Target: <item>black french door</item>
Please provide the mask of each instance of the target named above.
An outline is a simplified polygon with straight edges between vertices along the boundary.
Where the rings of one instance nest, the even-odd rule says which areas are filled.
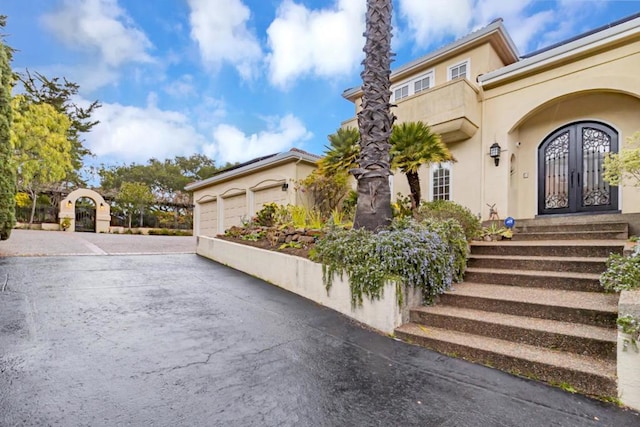
[[[618,210],[618,197],[617,187],[612,187],[602,179],[604,159],[608,152],[618,152],[618,139],[617,132],[608,126],[597,122],[579,122],[560,128],[545,139],[538,149],[538,210],[540,214],[554,214]]]

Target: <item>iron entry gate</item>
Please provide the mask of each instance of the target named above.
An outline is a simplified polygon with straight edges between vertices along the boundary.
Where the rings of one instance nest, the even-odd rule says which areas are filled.
[[[540,146],[538,150],[538,210],[540,214],[570,213],[618,210],[617,187],[612,187],[602,179],[604,159],[608,152],[618,152],[618,141],[617,132],[608,126],[593,122],[580,122],[561,128],[549,136]]]
[[[75,217],[75,232],[95,232],[96,228],[96,223],[95,219],[96,215],[96,211],[95,208],[89,207],[80,207],[76,206]]]

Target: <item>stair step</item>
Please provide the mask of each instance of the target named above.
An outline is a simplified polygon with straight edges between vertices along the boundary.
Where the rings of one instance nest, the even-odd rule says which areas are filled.
[[[535,318],[504,314],[442,305],[426,307],[418,307],[410,310],[410,321],[416,323],[431,327],[453,330],[460,332],[476,334],[504,340],[532,345],[615,361],[616,357],[617,333],[615,329]]]
[[[600,274],[605,271],[606,267],[605,263],[608,258],[590,257],[545,257],[535,256],[483,255],[471,254],[468,260],[468,267],[473,268],[489,268],[522,270],[579,272]]]
[[[539,221],[528,224],[516,220],[516,226],[513,230],[518,233],[525,232],[555,232],[606,231],[610,231],[628,233],[628,223],[622,222],[590,222],[580,223],[552,224],[546,224]]]
[[[582,240],[566,241],[553,241],[503,241],[493,242],[475,241],[471,243],[471,254],[476,255],[496,255],[519,256],[539,256],[562,257],[595,257],[604,258],[608,257],[611,253],[622,254],[624,247],[624,242],[617,240],[587,241]]]
[[[439,352],[482,363],[505,371],[556,384],[568,384],[583,393],[605,397],[617,396],[616,366],[613,362],[565,352],[556,351],[530,345],[464,333],[408,323],[396,329],[396,336],[406,341],[421,345]]]
[[[454,306],[514,315],[517,315],[615,328],[617,316],[617,305],[619,296],[615,294],[610,294],[524,287],[465,282],[456,285],[453,290],[440,295],[440,303]]]
[[[465,275],[465,281],[477,283],[528,287],[550,289],[556,289],[572,291],[593,292],[602,292],[603,290],[599,282],[600,274],[588,273],[545,271],[517,270],[486,268],[472,268],[466,268]]]
[[[543,231],[529,232],[517,231],[513,233],[512,241],[547,240],[551,239],[558,240],[628,240],[628,231],[564,231]]]

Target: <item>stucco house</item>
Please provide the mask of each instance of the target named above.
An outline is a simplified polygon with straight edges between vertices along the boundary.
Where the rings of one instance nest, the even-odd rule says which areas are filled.
[[[243,219],[252,217],[264,204],[274,202],[282,205],[303,203],[303,195],[295,190],[294,183],[308,176],[316,168],[317,156],[295,148],[287,152],[260,157],[224,170],[207,179],[190,184],[184,189],[194,192],[194,235],[213,237],[224,232],[228,227],[241,225]]]
[[[606,153],[618,151],[626,138],[640,129],[640,13],[579,36],[520,57],[501,19],[444,47],[395,69],[391,75],[393,112],[397,117],[396,123],[420,120],[430,125],[447,143],[458,162],[424,167],[420,171],[424,199],[451,199],[466,206],[483,219],[489,219],[489,205],[494,205],[500,217],[529,218],[559,214],[576,214],[609,212],[628,214],[640,212],[640,193],[633,187],[611,187],[602,180],[602,162]],[[358,87],[344,91],[343,96],[354,104],[356,115],[361,109],[362,89]],[[409,192],[405,177],[397,173],[392,180],[392,194]],[[358,127],[354,117],[342,123],[342,127]]]
[[[449,199],[464,205],[484,220],[490,219],[490,205],[502,219],[508,216],[523,219],[572,214],[604,213],[623,214],[634,233],[640,230],[640,190],[633,187],[611,187],[602,180],[602,164],[605,153],[618,151],[626,138],[640,129],[640,13],[521,57],[500,19],[433,52],[396,68],[391,75],[392,104],[397,123],[420,120],[430,125],[450,148],[457,162],[423,166],[420,171],[424,200]],[[258,158],[186,187],[194,193],[194,232],[198,235],[215,235],[251,216],[266,202],[300,204],[301,200],[291,184],[312,172],[319,157],[293,148],[290,152]],[[357,127],[357,115],[361,107],[362,89],[358,87],[344,90],[343,97],[354,103],[356,115],[342,123],[342,127]],[[390,178],[392,198],[398,193],[410,194],[405,175],[397,173]]]

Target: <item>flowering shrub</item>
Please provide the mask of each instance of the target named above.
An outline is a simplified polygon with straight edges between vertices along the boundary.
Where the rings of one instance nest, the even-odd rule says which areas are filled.
[[[413,286],[420,288],[425,302],[432,303],[435,297],[450,288],[452,282],[460,281],[466,265],[467,243],[463,230],[458,223],[452,220],[443,221],[435,220],[420,222],[407,218],[395,221],[390,228],[375,234],[363,229],[346,231],[338,228],[332,229],[317,243],[312,257],[323,264],[323,279],[328,291],[330,289],[334,275],[338,274],[342,277],[345,272],[348,276],[351,290],[351,301],[354,306],[362,304],[364,294],[371,299],[379,299],[382,295],[385,283],[395,281],[398,285],[396,289],[399,305],[402,301],[402,288]]]
[[[631,256],[627,257],[616,254],[611,254],[606,262],[607,269],[600,277],[600,283],[606,291],[619,292],[625,290],[633,290],[640,287],[640,246],[636,246],[636,248]]]

